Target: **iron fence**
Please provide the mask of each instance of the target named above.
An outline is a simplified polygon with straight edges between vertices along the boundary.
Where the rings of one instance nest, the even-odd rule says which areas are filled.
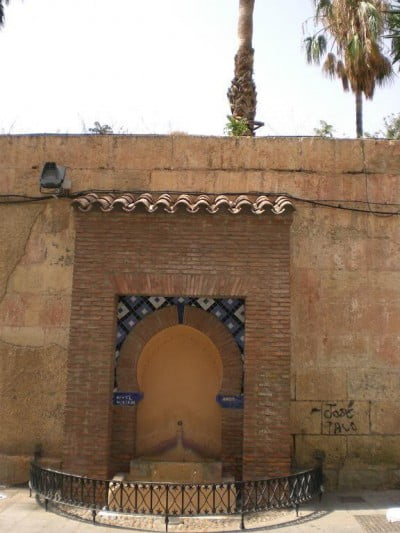
[[[241,528],[244,529],[244,518],[245,514],[284,508],[295,508],[297,514],[300,505],[308,501],[316,495],[322,496],[322,466],[282,477],[263,480],[200,484],[189,484],[146,482],[134,482],[110,480],[106,481],[73,475],[42,467],[36,463],[31,463],[30,489],[44,499],[46,510],[49,502],[69,505],[91,511],[93,524],[99,511],[109,511],[123,514],[157,516],[164,517],[167,532],[170,517],[191,517],[231,515],[241,515]]]

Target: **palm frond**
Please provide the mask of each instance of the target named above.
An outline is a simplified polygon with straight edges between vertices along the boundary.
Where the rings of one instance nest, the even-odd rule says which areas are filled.
[[[321,57],[325,54],[327,46],[326,39],[324,35],[316,35],[308,37],[304,40],[306,51],[306,57],[308,63],[312,63],[319,64]]]
[[[351,61],[358,61],[362,51],[361,41],[359,35],[355,34],[354,34],[349,41],[347,47],[347,51],[349,55]]]
[[[400,62],[400,0],[314,0],[316,29],[319,29],[307,43],[307,61],[312,62],[322,62],[322,71],[329,76],[337,78],[341,81],[344,90],[351,90],[358,96],[363,93],[366,98],[372,98],[376,85],[381,85],[391,80],[392,73],[391,61],[382,53],[382,40],[385,29],[389,28],[392,36],[392,57]],[[324,38],[321,44],[316,38],[320,31]],[[327,43],[331,43],[332,47],[327,53]],[[397,9],[393,10],[393,4]]]
[[[332,11],[332,0],[314,0],[315,8],[315,19],[318,20],[322,17],[328,17],[331,15]]]
[[[4,6],[9,3],[9,0],[0,0],[0,25],[1,27],[4,23]]]
[[[349,89],[349,81],[345,66],[342,60],[338,60],[336,66],[336,73],[337,77],[341,80],[342,84],[343,90],[347,92]]]
[[[324,63],[323,64],[322,69],[324,73],[328,76],[332,78],[336,76],[337,65],[336,56],[332,53],[328,53]]]

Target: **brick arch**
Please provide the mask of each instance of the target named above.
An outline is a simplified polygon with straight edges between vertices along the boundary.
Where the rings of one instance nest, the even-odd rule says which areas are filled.
[[[228,395],[236,395],[242,392],[243,366],[240,350],[229,330],[214,316],[201,309],[185,305],[182,324],[190,326],[206,334],[215,345],[220,353],[223,367],[223,375],[220,393]],[[169,306],[156,311],[138,323],[128,336],[122,346],[116,370],[117,383],[120,391],[139,391],[136,376],[136,369],[138,361],[145,345],[154,335],[168,327],[174,326],[180,323],[176,306]],[[223,467],[222,471],[225,479],[240,479],[242,474],[243,409],[225,409],[221,408],[222,436],[221,434],[222,450],[221,460]],[[134,407],[114,407],[113,412],[111,461],[116,471],[128,471],[129,463],[136,455],[136,406]]]
[[[135,391],[139,389],[136,378],[136,366],[145,345],[154,335],[164,329],[181,323],[194,328],[207,335],[217,348],[220,354],[223,366],[223,375],[220,393],[231,395],[240,394],[242,389],[243,366],[239,347],[227,328],[214,316],[201,309],[188,306],[184,307],[183,319],[180,323],[176,306],[172,306],[157,310],[137,324],[127,337],[121,349],[116,371],[117,382],[119,391]]]

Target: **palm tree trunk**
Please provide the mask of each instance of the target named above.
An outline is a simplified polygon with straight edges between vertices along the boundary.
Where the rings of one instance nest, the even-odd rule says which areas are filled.
[[[357,90],[356,95],[356,124],[357,138],[359,138],[363,137],[363,107],[362,92]]]
[[[228,91],[228,95],[232,116],[238,119],[245,119],[248,129],[245,135],[254,135],[254,124],[256,109],[256,88],[253,79],[253,73],[254,51],[252,47],[253,21],[253,13],[255,0],[240,0],[238,32],[239,47],[235,59],[235,65],[234,78]]]

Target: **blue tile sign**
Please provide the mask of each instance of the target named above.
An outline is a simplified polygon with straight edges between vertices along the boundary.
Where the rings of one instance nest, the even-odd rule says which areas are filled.
[[[222,408],[241,409],[243,408],[244,403],[244,399],[243,394],[239,394],[241,395],[217,395],[216,400]]]
[[[120,406],[134,406],[143,398],[143,394],[139,392],[113,392],[113,405]]]

